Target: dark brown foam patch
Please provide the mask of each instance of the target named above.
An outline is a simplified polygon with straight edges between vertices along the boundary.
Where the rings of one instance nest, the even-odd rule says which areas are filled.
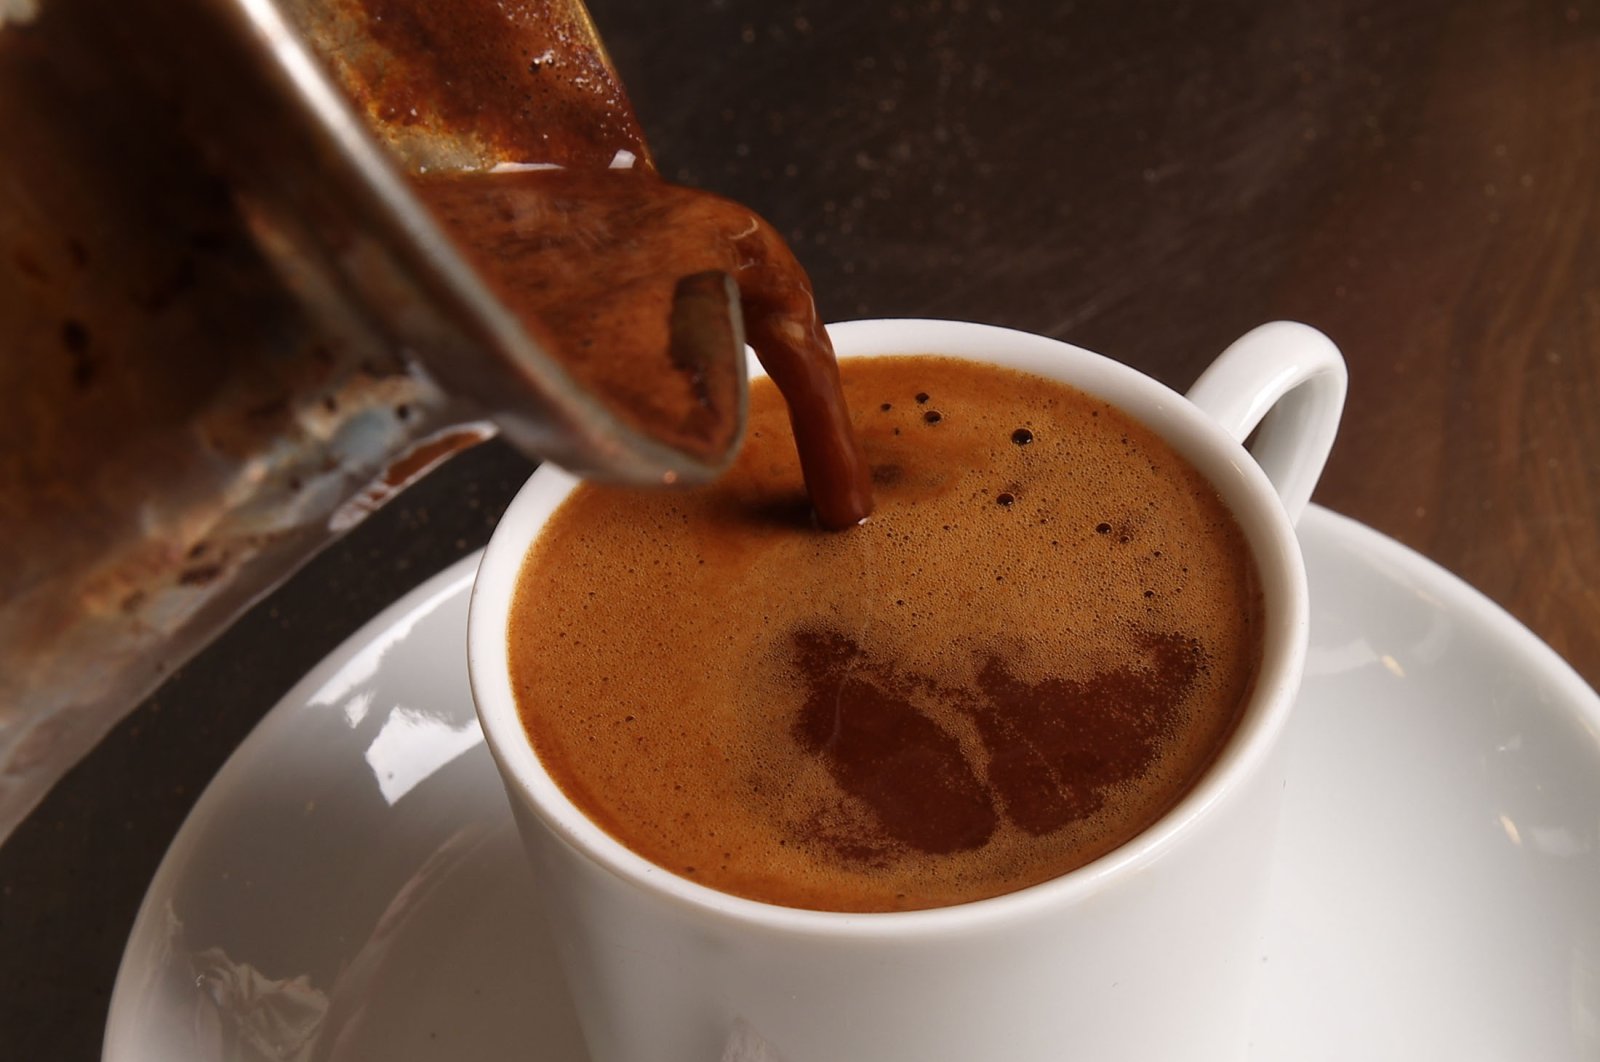
[[[1200,667],[1200,646],[1191,640],[1171,634],[1140,637],[1153,659],[1139,666],[1125,665],[1080,681],[1055,676],[1028,683],[1011,674],[1003,660],[991,656],[977,678],[980,696],[972,709],[988,755],[987,776],[1010,818],[1030,834],[1043,836],[1100,811],[1114,788],[1134,783],[1150,769],[1162,743],[1177,730],[1183,703]]]
[[[803,629],[793,632],[796,663],[808,691],[793,731],[802,748],[822,758],[841,791],[867,806],[885,838],[923,853],[942,854],[978,848],[992,836],[998,820],[991,798],[966,759],[958,739],[915,708],[901,684],[881,667],[861,661],[861,648],[847,636],[827,630]]]

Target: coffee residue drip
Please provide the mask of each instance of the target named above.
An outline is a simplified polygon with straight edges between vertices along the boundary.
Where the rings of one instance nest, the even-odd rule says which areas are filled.
[[[777,232],[749,209],[719,197],[665,183],[649,172],[534,170],[415,177],[415,190],[452,232],[475,267],[530,333],[587,389],[628,425],[690,451],[712,450],[737,413],[737,380],[706,379],[672,360],[670,327],[673,291],[679,277],[712,271],[726,272],[737,282],[748,340],[786,401],[807,489],[819,524],[833,530],[855,526],[872,511],[871,473],[851,425],[830,340],[817,317],[810,281]]]

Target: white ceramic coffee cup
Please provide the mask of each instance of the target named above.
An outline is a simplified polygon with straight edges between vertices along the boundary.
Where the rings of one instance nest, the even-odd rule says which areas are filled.
[[[1162,819],[1123,847],[1056,879],[1003,896],[949,907],[901,913],[846,914],[793,909],[721,894],[637,856],[584,817],[541,768],[519,721],[508,672],[507,619],[520,565],[547,520],[576,482],[554,466],[541,468],[514,500],[484,553],[469,609],[469,667],[478,713],[534,867],[539,902],[550,923],[594,1062],[709,1062],[738,1058],[810,1062],[1040,1062],[1066,1059],[1203,1060],[1242,1058],[1283,776],[1279,740],[1299,686],[1307,640],[1308,606],[1302,556],[1293,530],[1332,444],[1344,398],[1345,365],[1331,341],[1307,326],[1282,321],[1256,328],[1225,351],[1184,397],[1116,361],[1046,338],[983,325],[923,320],[857,321],[828,329],[841,357],[935,353],[1006,366],[1063,381],[1109,401],[1160,434],[1214,483],[1247,535],[1261,578],[1266,618],[1262,670],[1236,733],[1202,780]],[[1240,444],[1254,430],[1251,453]]]

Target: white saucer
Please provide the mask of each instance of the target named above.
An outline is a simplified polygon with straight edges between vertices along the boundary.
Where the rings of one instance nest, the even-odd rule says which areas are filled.
[[[1251,1058],[1263,1060],[1551,1060],[1600,1058],[1600,700],[1552,651],[1486,599],[1426,560],[1357,523],[1313,507],[1301,524],[1314,604],[1307,681],[1292,729],[1291,779]],[[474,720],[463,659],[466,607],[476,556],[433,578],[374,620],[292,690],[223,767],[179,833],[150,888],[128,943],[113,996],[103,1052],[105,1062],[254,1062],[258,1060],[582,1060],[583,1051],[546,935],[525,897],[530,883],[504,795]]]

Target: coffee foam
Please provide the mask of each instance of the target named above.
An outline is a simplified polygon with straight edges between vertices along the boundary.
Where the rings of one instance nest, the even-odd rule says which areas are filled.
[[[730,893],[782,904],[842,911],[934,907],[1003,893],[1059,875],[1127,841],[1177,801],[1232,729],[1259,660],[1260,600],[1243,535],[1212,488],[1159,438],[1100,401],[1039,377],[951,359],[920,357],[845,361],[845,390],[877,481],[878,511],[863,526],[836,535],[813,530],[781,400],[764,381],[752,388],[749,439],[734,468],[713,487],[674,494],[582,485],[555,515],[522,568],[509,635],[512,676],[525,726],[543,763],[575,804],[625,845],[666,868]],[[1077,704],[1085,722],[1064,724],[1056,704]]]

